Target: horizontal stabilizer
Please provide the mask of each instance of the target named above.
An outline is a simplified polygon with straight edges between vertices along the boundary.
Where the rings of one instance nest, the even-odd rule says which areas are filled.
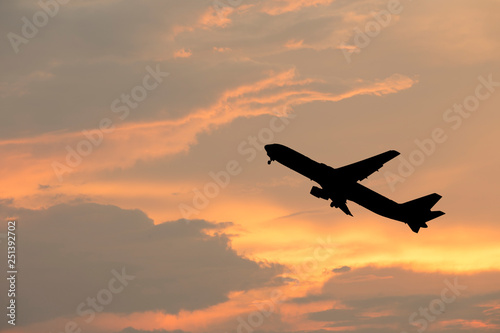
[[[421,228],[421,225],[416,224],[412,224],[410,223],[408,224],[412,231],[416,233],[418,233],[420,228]]]
[[[440,211],[431,211],[425,219],[424,222],[427,222],[441,216],[445,214],[444,212]]]
[[[412,231],[413,231],[418,234],[419,229],[422,228],[426,228],[428,227],[426,223],[427,222],[445,214],[444,212],[440,211],[430,211],[420,221],[416,222],[408,222],[408,224]]]

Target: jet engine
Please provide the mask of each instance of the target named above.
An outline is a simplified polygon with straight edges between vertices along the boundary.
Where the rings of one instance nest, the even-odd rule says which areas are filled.
[[[328,200],[329,198],[328,194],[322,189],[315,186],[313,186],[310,192],[310,194],[318,198],[322,198],[323,199]]]

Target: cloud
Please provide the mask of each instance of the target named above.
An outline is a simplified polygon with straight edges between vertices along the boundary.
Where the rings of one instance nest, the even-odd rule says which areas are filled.
[[[272,283],[273,279],[283,268],[278,264],[255,262],[239,255],[232,249],[230,241],[223,231],[231,223],[213,223],[202,220],[181,220],[154,225],[146,215],[138,210],[123,210],[116,206],[81,203],[70,205],[59,205],[40,210],[31,210],[2,205],[0,209],[2,217],[15,216],[22,225],[23,245],[18,248],[20,261],[18,282],[22,289],[17,297],[24,324],[45,321],[60,317],[75,317],[81,324],[88,316],[80,317],[75,313],[78,306],[107,286],[115,271],[134,277],[121,293],[115,295],[113,301],[104,307],[103,313],[113,313],[128,314],[136,312],[155,311],[167,314],[176,314],[182,310],[191,311],[205,308],[227,301],[229,292],[248,290]],[[1,291],[6,293],[4,284]]]
[[[115,333],[189,333],[181,330],[146,330],[138,330],[131,327],[129,327]]]
[[[181,50],[177,50],[174,54],[174,58],[188,58],[192,56],[192,54],[191,50],[187,49],[179,49]]]
[[[487,271],[471,273],[447,274],[436,272],[416,272],[395,267],[379,267],[368,266],[349,271],[339,275],[333,275],[324,285],[321,293],[312,294],[304,298],[291,299],[290,303],[302,304],[322,302],[336,302],[335,306],[328,309],[308,313],[309,320],[323,322],[329,327],[348,328],[354,332],[363,332],[369,329],[386,329],[390,332],[404,330],[410,332],[420,325],[429,325],[437,332],[444,332],[455,327],[469,333],[479,328],[490,329],[497,326],[498,302],[500,302],[500,291],[493,281],[500,276],[500,271]],[[420,309],[428,309],[431,320],[426,320]]]
[[[295,49],[302,48],[303,46],[303,40],[299,40],[291,39],[293,40],[289,40],[285,45],[285,47],[291,49]]]
[[[348,266],[343,266],[341,267],[340,267],[332,269],[332,272],[337,273],[343,273],[348,272],[352,269]]]
[[[231,51],[231,49],[227,47],[218,47],[214,46],[213,49],[215,52],[219,52],[221,53]]]
[[[382,80],[349,82],[340,87],[328,82],[312,78],[301,78],[294,68],[279,72],[271,72],[259,80],[227,89],[209,106],[197,109],[191,113],[180,118],[136,123],[131,122],[111,121],[112,130],[88,129],[86,135],[79,131],[69,131],[54,132],[32,137],[0,141],[0,152],[9,156],[9,165],[20,166],[14,170],[9,167],[10,174],[9,179],[14,175],[23,182],[17,181],[16,191],[27,193],[41,181],[51,185],[61,180],[66,181],[74,174],[86,174],[98,171],[132,167],[138,161],[148,161],[188,151],[191,146],[197,143],[197,136],[202,133],[211,131],[236,119],[290,112],[292,107],[318,101],[336,102],[356,96],[367,95],[379,96],[396,93],[413,86],[418,80],[399,74],[394,74]],[[18,197],[16,193],[9,194]],[[103,142],[98,144],[92,142]]]
[[[265,2],[261,10],[266,13],[273,16],[282,14],[290,12],[295,12],[299,11],[303,8],[314,6],[324,6],[328,5],[334,1],[332,0],[309,0],[311,1],[303,0],[279,0],[277,1],[271,1]]]

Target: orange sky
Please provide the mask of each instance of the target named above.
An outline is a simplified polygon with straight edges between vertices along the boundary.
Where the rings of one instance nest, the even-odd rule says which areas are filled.
[[[500,161],[497,151],[500,98],[499,2],[495,1],[333,1],[250,0],[246,1],[93,1],[62,3],[47,0],[44,4],[24,1],[0,4],[2,39],[0,97],[2,108],[0,209],[4,219],[19,219],[19,315],[16,328],[2,321],[0,328],[6,332],[61,332],[69,322],[88,332],[321,332],[325,331],[382,332],[424,331],[491,332],[500,329],[498,190],[495,180]],[[275,162],[268,167],[264,144],[282,143],[317,161],[337,168],[394,148],[402,154],[361,183],[400,203],[435,192],[443,196],[434,209],[447,212],[416,235],[404,224],[378,216],[349,201],[352,218],[308,194],[313,182]],[[136,277],[91,319],[76,310],[81,303],[109,288],[112,277],[123,267]],[[454,282],[465,286],[463,290],[449,287]],[[431,318],[418,311],[428,308]],[[449,303],[444,295],[456,295]]]

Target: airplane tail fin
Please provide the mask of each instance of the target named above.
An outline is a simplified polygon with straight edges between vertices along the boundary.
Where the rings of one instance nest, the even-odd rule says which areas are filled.
[[[432,208],[441,198],[440,194],[434,193],[429,195],[409,201],[403,204],[402,203],[403,208],[408,214],[408,218],[406,222],[414,233],[418,233],[420,228],[427,228],[426,222],[436,218],[445,214],[444,212],[440,211],[431,211]]]
[[[433,193],[407,202],[403,204],[407,209],[414,210],[420,210],[429,209],[429,210],[440,200],[442,196],[436,193]]]

